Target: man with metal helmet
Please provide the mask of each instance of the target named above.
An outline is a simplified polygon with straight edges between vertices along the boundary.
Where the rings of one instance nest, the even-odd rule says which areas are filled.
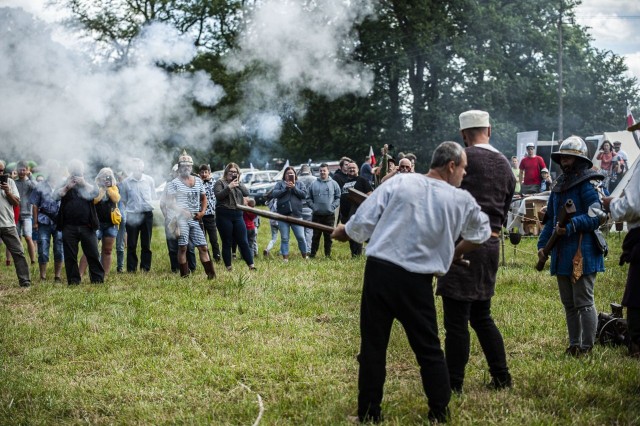
[[[173,210],[178,222],[180,233],[178,240],[178,261],[181,277],[189,276],[190,270],[187,263],[186,253],[189,243],[198,248],[201,261],[209,280],[215,278],[215,271],[207,249],[207,244],[200,222],[206,211],[207,201],[202,180],[197,176],[192,175],[193,160],[184,150],[178,161],[178,176],[169,183],[167,191],[169,209]]]
[[[552,153],[552,160],[560,165],[563,172],[558,178],[551,192],[544,220],[544,226],[538,241],[538,255],[541,260],[547,260],[543,250],[554,232],[559,237],[551,253],[550,273],[557,276],[560,298],[564,307],[569,338],[569,346],[565,352],[572,356],[579,356],[590,352],[595,340],[597,324],[597,315],[594,303],[594,285],[597,272],[604,272],[604,259],[595,234],[601,224],[603,217],[601,213],[602,208],[597,187],[604,178],[602,174],[591,169],[592,165],[585,142],[579,136],[571,136],[563,141],[558,152]],[[563,228],[558,221],[558,217],[567,200],[572,200],[576,209],[575,213]]]

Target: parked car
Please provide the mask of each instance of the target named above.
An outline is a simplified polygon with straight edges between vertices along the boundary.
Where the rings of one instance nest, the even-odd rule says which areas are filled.
[[[319,177],[319,169],[321,164],[326,163],[328,167],[330,175],[332,175],[335,171],[339,169],[339,161],[321,161],[319,162],[311,163],[310,166],[311,172],[315,177]]]
[[[275,176],[279,173],[278,170],[266,170],[262,171],[256,170],[245,172],[241,175],[241,182],[249,189],[256,184],[268,183],[272,181]]]

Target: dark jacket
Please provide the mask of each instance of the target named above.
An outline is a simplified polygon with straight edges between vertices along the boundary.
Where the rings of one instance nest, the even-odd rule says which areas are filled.
[[[277,198],[279,202],[288,199],[291,205],[291,213],[287,215],[294,217],[302,218],[302,211],[303,203],[307,195],[307,190],[304,184],[296,180],[294,188],[287,188],[286,182],[281,180],[282,181],[277,182],[272,191],[272,197]]]

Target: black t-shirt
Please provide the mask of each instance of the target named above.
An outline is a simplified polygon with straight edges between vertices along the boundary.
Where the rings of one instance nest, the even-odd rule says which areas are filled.
[[[91,211],[91,207],[92,199],[87,199],[90,195],[87,194],[86,197],[81,196],[79,191],[75,188],[71,188],[64,196],[61,211],[63,225],[92,226]]]
[[[352,177],[347,176],[346,180],[342,187],[340,203],[340,215],[342,223],[346,223],[354,212],[357,210],[357,206],[353,206],[348,197],[350,187],[366,194],[374,190],[368,180],[360,176]]]

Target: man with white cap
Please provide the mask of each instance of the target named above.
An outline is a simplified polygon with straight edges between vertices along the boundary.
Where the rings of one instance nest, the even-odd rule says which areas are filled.
[[[546,168],[541,169],[540,173],[541,175],[541,181],[540,192],[542,192],[549,191],[551,188],[552,180],[549,174],[549,170],[545,167]]]
[[[519,166],[520,170],[519,179],[521,183],[521,194],[532,194],[540,192],[541,178],[541,170],[546,167],[546,165],[543,158],[535,154],[535,143],[529,142],[526,146],[527,155],[521,160]]]
[[[515,189],[516,180],[506,157],[490,144],[491,129],[488,112],[470,109],[459,116],[461,134],[466,147],[467,167],[460,188],[469,192],[489,218],[491,229],[491,237],[467,257],[470,262],[469,267],[453,264],[447,273],[438,279],[436,294],[441,295],[443,302],[445,334],[445,354],[452,392],[462,392],[465,368],[469,358],[470,348],[469,324],[474,329],[487,361],[492,379],[488,386],[493,389],[511,388],[512,381],[507,364],[503,338],[491,315],[491,299],[494,294],[499,260],[500,243],[499,234],[505,221]]]
[[[629,231],[622,244],[622,253],[619,264],[629,263],[627,279],[622,303],[627,309],[627,322],[630,341],[629,354],[636,358],[640,358],[640,172],[636,165],[633,175],[625,188],[624,196],[617,198],[607,197],[602,200],[603,207],[611,213],[611,217],[616,221],[626,221]],[[640,122],[629,127],[628,131],[640,130]]]

